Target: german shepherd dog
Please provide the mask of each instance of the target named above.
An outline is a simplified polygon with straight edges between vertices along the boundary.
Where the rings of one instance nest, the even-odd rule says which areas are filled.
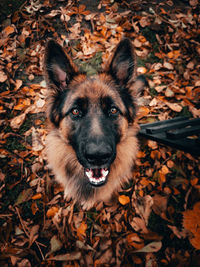
[[[108,201],[114,193],[121,189],[122,185],[131,178],[134,164],[138,150],[138,141],[136,136],[138,129],[136,121],[137,101],[137,96],[138,90],[143,84],[140,79],[135,78],[135,56],[132,44],[129,39],[124,38],[118,44],[106,68],[95,76],[88,77],[79,71],[72,61],[70,57],[60,45],[51,39],[47,44],[45,52],[44,66],[45,78],[48,87],[47,100],[47,116],[50,126],[49,133],[46,140],[47,156],[49,165],[55,175],[58,182],[64,186],[64,194],[67,199],[71,198],[80,203],[84,209],[89,209],[96,203],[100,201]]]

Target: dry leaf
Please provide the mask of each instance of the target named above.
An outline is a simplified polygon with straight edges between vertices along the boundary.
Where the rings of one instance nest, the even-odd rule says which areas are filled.
[[[120,204],[125,205],[129,203],[130,203],[130,198],[128,196],[124,195],[120,195],[118,198],[118,199],[120,203]]]
[[[5,82],[8,78],[6,74],[1,70],[0,71],[0,81],[1,83]]]
[[[40,227],[38,226],[40,225],[34,225],[31,229],[29,239],[29,247],[33,244],[38,237],[38,232]]]
[[[193,235],[194,236],[190,237],[190,242],[196,249],[200,249],[200,202],[196,202],[192,210],[187,210],[184,212],[183,213],[183,227],[191,232]]]
[[[50,254],[60,250],[61,249],[63,245],[61,241],[60,241],[56,235],[55,235],[51,238],[50,242],[51,246],[50,252],[47,254]]]
[[[175,94],[174,93],[170,88],[167,88],[165,92],[165,96],[168,97],[174,97]]]
[[[47,216],[47,217],[51,218],[49,217],[54,217],[55,215],[59,210],[59,208],[55,206],[54,206],[49,209],[48,210],[46,214]]]
[[[180,104],[174,103],[166,102],[167,106],[171,109],[176,112],[181,112],[182,110],[182,106],[178,105]]]
[[[10,124],[11,128],[15,129],[19,129],[24,122],[26,117],[26,114],[24,113],[22,114],[17,116],[13,118],[10,122]]]
[[[134,199],[136,200],[133,203],[136,210],[136,212],[145,222],[147,226],[148,223],[148,219],[151,213],[152,209],[153,202],[153,198],[149,195],[146,196],[141,198]]]
[[[71,261],[80,260],[81,258],[81,252],[73,252],[71,253],[70,253],[59,255],[52,257],[48,258],[48,260],[63,261]]]
[[[138,217],[135,217],[129,222],[132,227],[136,232],[147,233],[148,233],[147,227],[146,226],[145,221]]]
[[[30,189],[24,189],[19,195],[15,203],[15,205],[19,205],[23,203],[24,202],[26,202],[32,198],[33,193],[32,189],[28,188]]]
[[[32,198],[33,200],[37,200],[42,198],[42,194],[40,193],[38,193],[32,196]]]
[[[169,70],[173,70],[174,68],[174,67],[171,63],[167,62],[164,62],[163,65],[163,67]]]
[[[15,32],[15,27],[13,26],[8,26],[2,31],[4,32],[6,36],[8,36],[13,33]]]
[[[149,253],[156,252],[160,250],[162,246],[162,242],[160,241],[156,241],[158,242],[153,242],[145,246],[141,249],[134,251],[134,253],[138,253],[140,252],[145,253]]]
[[[143,239],[141,239],[136,233],[132,233],[128,235],[127,234],[126,241],[127,239],[127,244],[130,246],[132,246],[137,249],[140,249],[144,247],[144,243]]]
[[[81,239],[83,238],[81,237],[86,235],[87,225],[85,222],[82,222],[78,228],[77,231],[77,236]]]

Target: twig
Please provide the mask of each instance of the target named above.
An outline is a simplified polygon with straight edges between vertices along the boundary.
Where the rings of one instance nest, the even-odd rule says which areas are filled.
[[[20,214],[19,209],[18,207],[15,207],[19,218],[20,222],[25,233],[28,238],[30,239],[30,235],[26,229]],[[42,252],[38,242],[36,240],[34,241],[37,246],[39,250],[43,260],[45,260],[45,258]]]

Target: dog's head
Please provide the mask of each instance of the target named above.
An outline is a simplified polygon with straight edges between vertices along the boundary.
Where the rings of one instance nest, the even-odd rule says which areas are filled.
[[[134,83],[135,63],[135,57],[132,44],[129,39],[123,39],[118,45],[105,71],[102,72],[92,77],[86,77],[85,73],[80,73],[70,58],[65,52],[61,46],[52,40],[48,42],[46,49],[44,66],[45,70],[45,76],[48,87],[47,110],[47,116],[53,127],[57,129],[64,144],[70,145],[75,152],[77,159],[84,169],[84,178],[87,183],[94,187],[100,186],[106,183],[110,170],[112,164],[116,158],[118,144],[124,140],[127,136],[127,130],[134,122],[136,111],[136,98],[139,85],[138,82]]]

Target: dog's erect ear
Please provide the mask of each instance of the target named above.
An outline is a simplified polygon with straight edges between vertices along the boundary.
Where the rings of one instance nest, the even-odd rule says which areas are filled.
[[[48,86],[53,88],[57,90],[64,90],[67,86],[71,79],[76,75],[78,71],[76,67],[73,63],[69,56],[65,53],[63,49],[59,44],[52,40],[49,40],[47,44],[45,52],[44,62],[44,66],[45,78]]]
[[[110,64],[109,67],[108,71],[113,77],[117,82],[119,85],[123,86],[127,84],[131,79],[133,77],[135,68],[134,69],[135,62],[135,58],[133,46],[131,42],[128,38],[125,38],[119,43],[115,51]]]

